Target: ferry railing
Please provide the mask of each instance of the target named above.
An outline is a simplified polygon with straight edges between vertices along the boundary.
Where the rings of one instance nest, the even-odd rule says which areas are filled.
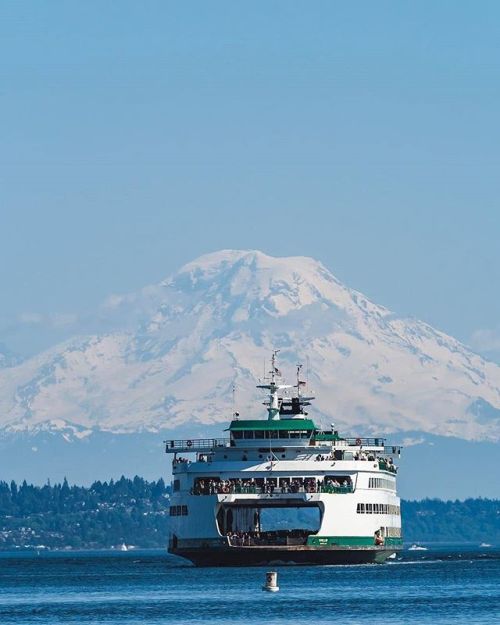
[[[168,440],[164,441],[166,453],[191,452],[200,451],[210,451],[217,448],[224,448],[232,446],[229,438],[212,438],[210,439],[188,439]]]
[[[403,447],[399,445],[392,445],[388,446],[384,446],[384,454],[390,456],[400,456]]]
[[[205,438],[203,439],[174,439],[164,441],[166,453],[171,453],[197,451],[208,451],[219,448],[233,447],[234,443],[230,438]],[[387,455],[399,455],[401,451],[401,446],[385,446],[385,438],[333,438],[327,442],[334,442],[337,448],[346,447],[354,447],[371,448],[369,447],[383,448],[383,453]],[[313,437],[310,444],[326,442],[326,439],[320,438],[316,439]],[[273,443],[279,442],[279,439],[273,439]],[[328,434],[320,432],[321,436]]]
[[[340,439],[344,441],[348,446],[361,447],[385,447],[385,443],[386,439],[382,438],[360,437],[349,437]]]
[[[196,487],[192,489],[192,494],[197,495],[232,494],[267,494],[271,495],[284,494],[323,493],[330,494],[340,494],[353,493],[354,489],[352,485],[348,486],[343,486],[321,485],[318,487],[308,487],[298,486],[282,487],[278,486],[272,487],[248,486],[239,486],[239,485],[219,487],[216,484],[202,489]]]

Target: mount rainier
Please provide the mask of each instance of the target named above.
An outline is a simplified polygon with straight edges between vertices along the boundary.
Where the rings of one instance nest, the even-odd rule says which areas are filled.
[[[265,360],[274,348],[280,349],[279,360],[286,381],[293,383],[296,363],[303,363],[308,373],[308,390],[317,396],[309,414],[325,426],[334,421],[339,430],[352,434],[394,433],[408,445],[433,436],[492,444],[500,439],[500,366],[487,361],[451,337],[418,320],[401,318],[338,281],[321,263],[306,257],[275,258],[259,252],[225,250],[197,258],[160,284],[146,287],[137,293],[110,297],[105,304],[110,332],[72,338],[21,363],[12,358],[0,360],[0,453],[18,467],[32,466],[38,451],[37,471],[46,469],[46,463],[59,458],[61,471],[74,462],[93,463],[96,443],[104,465],[111,445],[143,465],[140,448],[148,448],[152,458],[163,438],[178,435],[220,435],[235,407],[243,418],[265,418],[262,397],[255,387],[263,373]]]
[[[150,286],[137,293],[111,297],[105,306],[118,319],[128,319],[128,328],[117,322],[115,330],[99,335],[75,337],[21,363],[6,361],[0,371],[0,426],[3,436],[29,436],[42,432],[63,436],[67,440],[84,439],[97,432],[119,434],[176,431],[189,424],[201,432],[223,427],[233,410],[233,385],[237,410],[245,417],[265,417],[255,386],[272,349],[278,347],[282,371],[292,384],[295,366],[300,361],[309,372],[309,388],[317,397],[311,416],[326,425],[334,421],[342,431],[366,433],[415,432],[473,440],[496,441],[500,439],[500,366],[487,361],[451,337],[418,320],[401,318],[338,281],[322,264],[308,257],[273,258],[260,252],[224,250],[197,258],[159,285]]]

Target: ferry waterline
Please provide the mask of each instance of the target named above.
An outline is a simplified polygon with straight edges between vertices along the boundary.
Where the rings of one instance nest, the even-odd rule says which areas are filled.
[[[173,475],[170,514],[169,552],[186,558],[199,566],[244,565],[261,565],[275,563],[316,564],[345,564],[382,563],[402,548],[400,502],[396,489],[397,468],[392,459],[400,454],[400,446],[387,446],[384,438],[344,438],[333,427],[328,430],[319,429],[304,411],[314,398],[303,394],[305,384],[300,378],[300,365],[297,369],[297,383],[293,387],[276,382],[279,376],[274,353],[269,378],[259,388],[268,390],[267,419],[242,419],[235,413],[228,429],[229,437],[219,439],[166,440],[166,453],[173,454],[172,471]]]

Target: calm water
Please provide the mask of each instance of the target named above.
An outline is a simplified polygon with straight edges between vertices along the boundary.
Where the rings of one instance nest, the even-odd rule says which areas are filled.
[[[309,623],[370,624],[495,624],[500,623],[500,550],[495,548],[483,549],[450,548],[420,552],[405,552],[400,560],[384,565],[333,567],[277,567],[281,590],[276,595],[260,591],[266,568],[214,568],[198,569],[158,552],[55,554],[20,554],[16,556],[0,555],[0,625],[58,624],[62,623],[116,625],[175,623],[195,625],[203,623],[232,624]]]

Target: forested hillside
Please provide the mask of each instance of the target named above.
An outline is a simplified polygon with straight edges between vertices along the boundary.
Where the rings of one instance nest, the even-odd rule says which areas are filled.
[[[148,482],[136,476],[133,480],[122,477],[119,481],[95,482],[89,488],[69,485],[66,480],[61,484],[39,486],[0,482],[0,549],[43,545],[52,548],[107,548],[124,543],[144,547],[164,546],[168,532],[168,491],[163,480]]]
[[[403,533],[405,541],[468,542],[477,542],[500,543],[500,501],[485,499],[468,499],[464,501],[443,501],[435,499],[419,501],[402,501]]]
[[[161,479],[156,482],[149,482],[136,476],[133,480],[122,477],[119,481],[95,482],[89,487],[71,486],[65,481],[61,484],[38,486],[0,482],[0,549],[7,550],[18,548],[38,548],[42,545],[53,549],[104,548],[117,547],[124,543],[141,547],[166,547],[168,528],[169,489]],[[500,500],[470,499],[465,501],[444,502],[439,500],[402,501],[403,531],[405,542],[477,542],[500,543]]]

